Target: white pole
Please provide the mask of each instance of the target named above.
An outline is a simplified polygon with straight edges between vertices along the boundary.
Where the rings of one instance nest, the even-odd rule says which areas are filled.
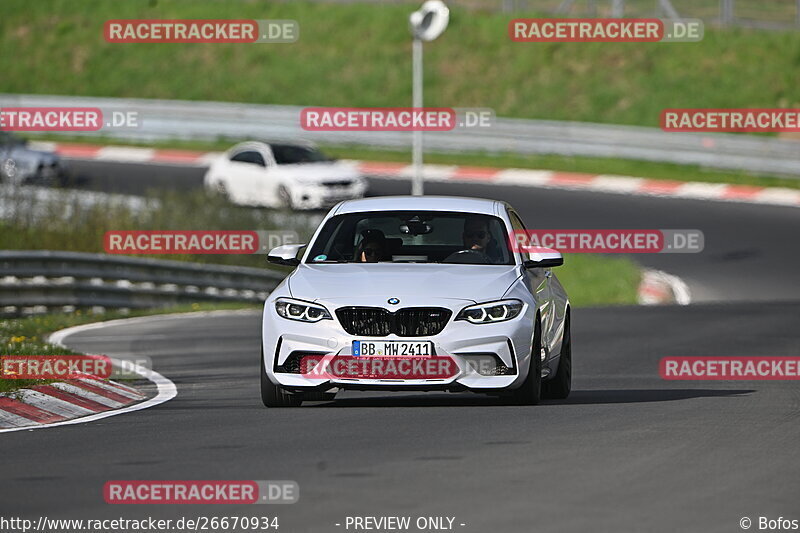
[[[422,67],[423,53],[422,39],[414,38],[412,48],[413,77],[412,88],[412,99],[414,108],[422,108],[423,104],[423,88],[422,84],[423,78],[423,71]],[[422,131],[414,130],[412,136],[412,160],[413,170],[412,195],[417,196],[423,195],[423,179],[422,166],[423,162]]]

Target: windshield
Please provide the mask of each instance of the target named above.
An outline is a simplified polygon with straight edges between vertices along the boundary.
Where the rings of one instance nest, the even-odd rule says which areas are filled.
[[[303,163],[326,162],[333,160],[319,150],[314,148],[304,146],[273,144],[271,146],[275,160],[278,165],[285,165]]]
[[[514,264],[513,256],[509,248],[508,234],[502,221],[494,216],[467,213],[403,211],[392,212],[383,211],[354,213],[332,217],[325,225],[311,247],[307,263],[378,262],[477,264]]]

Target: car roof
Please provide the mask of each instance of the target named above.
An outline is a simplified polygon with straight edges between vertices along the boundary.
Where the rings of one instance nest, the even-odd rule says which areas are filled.
[[[350,200],[342,202],[334,214],[336,215],[350,213],[374,211],[396,211],[413,210],[462,212],[491,215],[496,215],[498,201],[487,199],[449,196],[382,196],[378,197]]]
[[[296,147],[310,149],[314,149],[317,147],[314,143],[302,141],[292,142],[272,142],[274,141],[255,139],[257,140],[249,140],[238,143],[230,148],[227,152],[240,151],[244,149],[260,149],[265,145],[269,146],[284,147]]]

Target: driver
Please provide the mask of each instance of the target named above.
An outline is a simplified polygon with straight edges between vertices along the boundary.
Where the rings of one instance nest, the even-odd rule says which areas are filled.
[[[358,262],[367,262],[371,263],[378,262],[385,258],[387,246],[385,235],[379,230],[365,230],[362,234],[363,236],[356,249],[355,260]]]
[[[471,250],[487,254],[488,248],[491,238],[487,222],[484,218],[472,217],[466,220],[462,237],[465,248]]]
[[[466,219],[462,236],[463,243],[466,250],[481,254],[490,263],[497,263],[500,259],[496,241],[493,238],[490,232],[488,219],[484,217],[471,217]]]

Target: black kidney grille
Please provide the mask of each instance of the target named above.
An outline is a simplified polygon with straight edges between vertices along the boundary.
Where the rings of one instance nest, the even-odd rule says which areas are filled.
[[[406,308],[398,311],[395,315],[395,333],[399,336],[407,337],[436,335],[442,331],[451,316],[451,310],[443,308]]]
[[[370,307],[345,307],[337,310],[336,314],[347,334],[365,336],[385,336],[393,333],[402,337],[415,337],[436,335],[441,332],[447,323],[452,313],[448,308],[426,307],[403,308],[394,313],[382,308]]]
[[[386,310],[381,308],[361,307],[348,307],[346,308],[341,308],[336,311],[337,316],[345,331],[352,335],[375,336],[389,335],[392,331],[392,314]]]

